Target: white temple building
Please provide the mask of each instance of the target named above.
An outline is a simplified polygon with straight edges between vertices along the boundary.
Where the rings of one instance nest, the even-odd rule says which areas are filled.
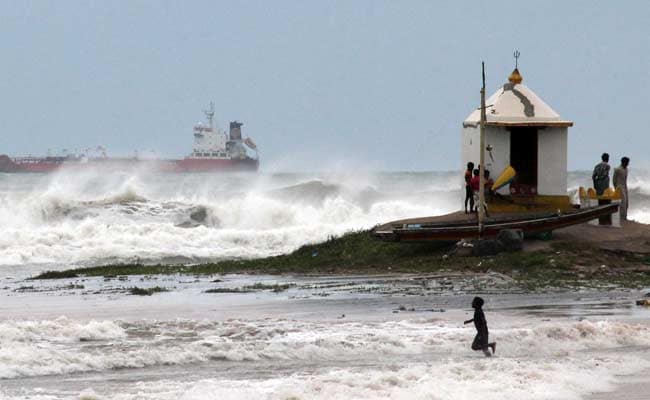
[[[516,68],[505,84],[486,100],[486,120],[485,135],[486,153],[485,157],[486,169],[491,172],[491,178],[495,179],[507,166],[512,166],[516,172],[516,178],[498,191],[503,195],[510,196],[520,204],[548,205],[553,207],[568,206],[567,185],[567,162],[568,128],[574,123],[564,119],[529,88],[521,83],[523,79]],[[463,167],[471,160],[478,168],[479,160],[479,151],[480,111],[477,107],[463,122],[462,139],[462,155]]]

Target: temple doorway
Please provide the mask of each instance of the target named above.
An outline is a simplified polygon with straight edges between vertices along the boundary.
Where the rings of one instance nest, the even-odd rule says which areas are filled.
[[[538,133],[537,128],[525,127],[510,128],[510,165],[516,170],[516,177],[511,186],[511,194],[528,195],[533,195],[537,194],[538,174]]]

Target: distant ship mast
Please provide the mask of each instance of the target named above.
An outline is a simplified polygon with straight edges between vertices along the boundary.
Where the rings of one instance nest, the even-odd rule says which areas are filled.
[[[214,104],[215,103],[211,101],[210,104],[210,108],[207,110],[205,110],[203,111],[206,116],[208,120],[209,126],[211,130],[214,128],[213,125],[213,120],[215,113]]]

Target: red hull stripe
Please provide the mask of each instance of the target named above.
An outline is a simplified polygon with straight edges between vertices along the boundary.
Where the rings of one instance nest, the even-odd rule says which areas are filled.
[[[17,172],[47,173],[56,171],[62,168],[69,169],[85,169],[89,168],[112,169],[150,168],[159,172],[200,172],[223,171],[258,171],[260,161],[249,158],[240,160],[226,159],[198,159],[188,158],[180,160],[146,160],[124,159],[100,159],[83,162],[78,161],[56,162],[32,159],[28,162],[15,162],[6,156],[0,156],[0,172],[10,173]]]

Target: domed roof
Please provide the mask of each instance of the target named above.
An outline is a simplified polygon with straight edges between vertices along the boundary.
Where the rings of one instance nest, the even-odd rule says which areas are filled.
[[[548,105],[526,86],[522,84],[522,78],[517,69],[509,76],[509,81],[486,101],[486,126],[572,126],[574,122],[564,120]],[[463,123],[463,126],[477,126],[480,121],[480,108],[471,113]]]

